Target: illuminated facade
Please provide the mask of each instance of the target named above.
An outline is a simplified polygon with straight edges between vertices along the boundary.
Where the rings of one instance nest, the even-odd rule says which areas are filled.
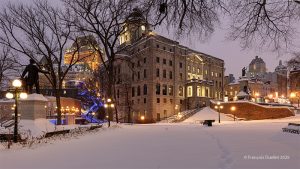
[[[93,71],[98,69],[101,62],[100,56],[98,51],[97,53],[97,51],[99,47],[94,37],[90,35],[91,36],[78,37],[75,44],[75,42],[74,42],[71,47],[72,48],[67,49],[64,58],[64,64],[67,65],[74,63],[74,61],[78,60],[77,65],[84,65]]]
[[[146,121],[158,121],[165,118],[187,109],[194,109],[208,105],[210,99],[223,99],[223,93],[224,61],[220,59],[188,48],[179,44],[180,43],[159,35],[151,31],[144,18],[137,9],[128,17],[129,21],[125,24],[127,28],[120,37],[120,46],[115,65],[116,79],[116,101],[119,115],[121,120],[127,121],[129,115],[135,120],[139,120],[144,115]]]

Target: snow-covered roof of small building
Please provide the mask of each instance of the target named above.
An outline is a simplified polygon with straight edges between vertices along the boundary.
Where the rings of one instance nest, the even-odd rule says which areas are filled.
[[[9,99],[3,98],[5,99],[0,99],[0,102],[5,103],[11,102],[15,102],[15,100],[13,99]]]
[[[29,100],[44,101],[48,101],[48,99],[41,94],[37,94],[36,93],[32,94],[29,94],[27,98],[25,99],[20,99],[23,100]]]

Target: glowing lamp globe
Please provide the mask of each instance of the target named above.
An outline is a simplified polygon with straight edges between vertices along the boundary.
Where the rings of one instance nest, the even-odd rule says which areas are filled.
[[[20,98],[22,99],[26,99],[28,95],[26,95],[28,94],[23,92],[21,93],[20,94]],[[46,108],[46,107],[45,106],[45,108]]]
[[[15,96],[11,93],[6,93],[6,98],[11,99]]]
[[[291,93],[290,96],[291,98],[295,98],[296,96],[296,94],[295,93]]]
[[[12,83],[13,86],[16,87],[21,87],[22,85],[22,83],[19,79],[15,79]]]

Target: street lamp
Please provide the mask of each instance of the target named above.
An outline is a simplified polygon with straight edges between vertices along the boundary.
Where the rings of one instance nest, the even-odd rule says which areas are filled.
[[[95,117],[96,113],[94,112],[90,113],[92,114],[91,122],[93,123],[93,118]]]
[[[234,122],[236,118],[235,116],[235,112],[236,108],[237,107],[233,106],[230,108],[233,113],[234,118]]]
[[[298,106],[296,107],[300,108],[299,107],[300,102],[299,104],[300,101],[300,96],[298,96],[296,92],[292,92],[290,95],[291,100],[292,99],[297,98],[298,100]]]
[[[21,89],[22,83],[19,79],[15,79],[12,83],[12,84],[14,88],[14,93],[9,93],[11,92],[6,93],[6,98],[11,99],[15,99],[14,116],[14,127],[13,142],[16,143],[17,143],[18,139],[18,108],[19,98],[24,99],[28,98],[27,97],[27,93],[21,92]]]
[[[108,119],[108,127],[110,127],[110,119],[111,121],[110,116],[111,115],[110,111],[113,107],[114,109],[114,104],[113,104],[111,99],[109,98],[108,98],[106,103],[104,104],[104,108],[107,109],[108,114],[107,112],[108,116],[106,116]]]
[[[217,102],[217,104],[214,108],[218,111],[218,120],[220,124],[220,110],[223,109],[223,104],[222,106],[220,102]]]
[[[255,98],[256,102],[260,102],[258,100],[260,95],[257,91],[255,94]]]

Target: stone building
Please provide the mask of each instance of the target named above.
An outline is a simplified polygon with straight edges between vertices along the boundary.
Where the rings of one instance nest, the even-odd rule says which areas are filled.
[[[257,56],[255,56],[255,58],[251,61],[249,65],[248,76],[252,77],[259,76],[265,73],[266,73],[267,69],[266,68],[266,64],[263,59]]]
[[[144,17],[136,8],[133,13],[129,16],[125,25],[125,30],[120,37],[120,45],[115,64],[116,80],[116,101],[118,110],[121,120],[127,121],[131,118],[138,121],[141,116],[144,116],[146,121],[158,121],[165,118],[187,109],[193,109],[207,105],[210,99],[223,99],[224,60],[193,50],[181,45],[177,42],[152,32]]]
[[[99,67],[101,63],[99,53],[96,51],[100,48],[99,47],[95,38],[91,35],[87,36],[78,37],[71,47],[66,50],[64,57],[64,64],[67,65],[72,64],[74,61],[79,60],[76,64],[77,65],[83,65],[89,69],[92,70],[97,70]]]
[[[256,96],[263,97],[267,97],[274,94],[276,89],[269,83],[265,83],[257,79],[249,79],[247,80],[248,84],[248,86],[250,93],[248,94],[252,97],[258,97]],[[234,100],[237,95],[240,91],[242,87],[241,88],[241,84],[238,80],[238,82],[230,83],[224,87],[225,92],[225,96],[227,96],[229,100]]]
[[[300,69],[293,69],[295,70],[291,70],[289,76],[289,93],[296,93],[296,95],[297,97],[292,99],[292,100],[294,103],[298,101],[299,98],[300,100]]]
[[[278,65],[273,72],[267,72],[266,69],[267,71],[266,65],[263,59],[257,56],[251,61],[249,65],[249,69],[247,73],[247,77],[249,80],[249,84],[252,89],[252,93],[254,94],[253,90],[254,91],[257,91],[263,97],[270,95],[278,97],[287,97],[288,95],[288,70],[286,66],[282,64],[282,61],[280,60]],[[235,85],[239,86],[239,82],[232,82],[230,83],[227,79],[229,78],[225,78],[225,95],[229,96],[229,98],[230,98],[234,97],[236,92],[238,93],[238,87],[234,87]]]

